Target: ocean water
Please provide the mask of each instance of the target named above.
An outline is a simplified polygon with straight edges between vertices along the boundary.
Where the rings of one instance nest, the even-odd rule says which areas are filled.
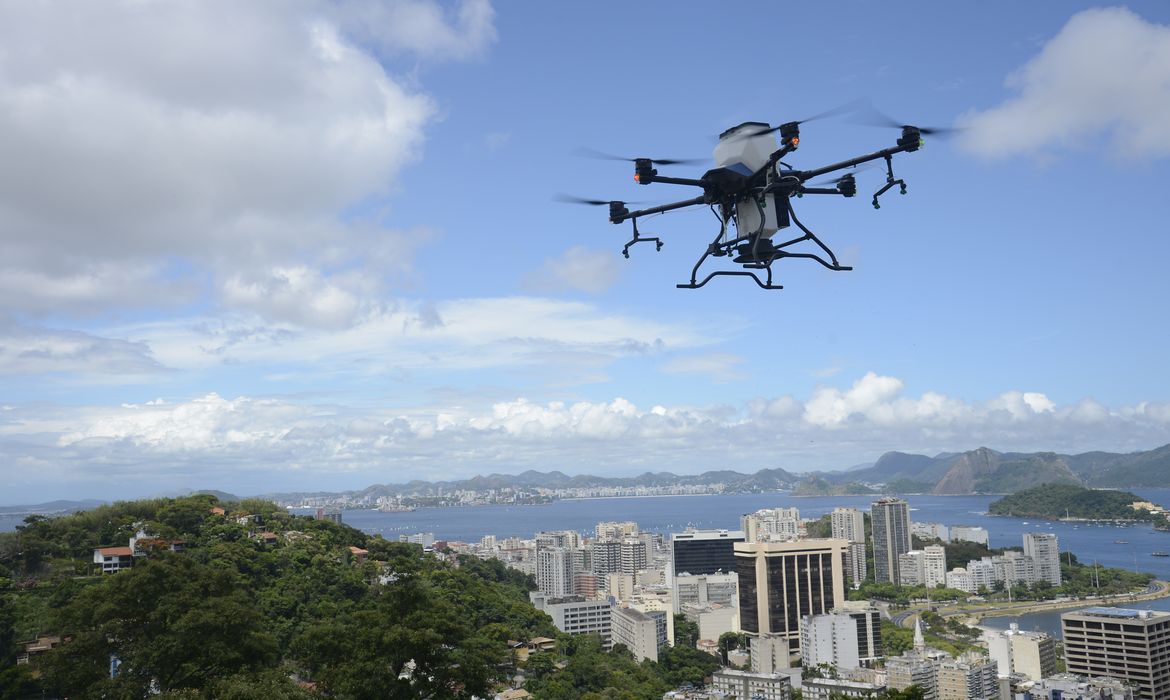
[[[432,531],[438,539],[474,542],[486,535],[531,537],[536,531],[569,529],[591,534],[597,521],[634,520],[646,531],[667,533],[681,531],[688,527],[738,529],[740,515],[766,507],[798,507],[803,517],[818,517],[841,505],[867,509],[874,498],[870,496],[796,497],[781,493],[559,500],[546,505],[425,508],[406,513],[385,513],[374,510],[346,510],[342,521],[368,533],[396,540],[399,535]],[[996,496],[907,496],[913,521],[986,527],[993,547],[1021,546],[1023,532],[1034,531],[1057,533],[1062,550],[1072,550],[1083,562],[1153,573],[1161,579],[1170,579],[1170,557],[1151,557],[1153,551],[1170,551],[1170,533],[1154,531],[1148,524],[1121,526],[1080,524],[989,516],[986,509]],[[1140,489],[1137,494],[1156,503],[1170,504],[1170,489]],[[0,531],[10,531],[22,522],[23,517],[0,517]]]

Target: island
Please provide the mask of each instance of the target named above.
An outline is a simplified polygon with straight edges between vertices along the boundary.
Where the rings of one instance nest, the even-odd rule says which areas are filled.
[[[1127,522],[1142,521],[1164,524],[1166,520],[1165,510],[1130,492],[1115,490],[1103,490],[1091,489],[1069,484],[1044,484],[1008,495],[990,504],[989,512],[994,515],[1040,518],[1069,521],[1120,521]]]

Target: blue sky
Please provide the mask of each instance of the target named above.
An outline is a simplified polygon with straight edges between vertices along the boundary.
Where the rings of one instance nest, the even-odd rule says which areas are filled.
[[[98,9],[51,3],[0,6],[0,478],[0,504],[68,497],[135,497],[188,487],[242,492],[358,488],[368,484],[536,469],[613,474],[658,470],[841,468],[875,459],[884,451],[1148,449],[1170,441],[1170,377],[1165,361],[1170,157],[1170,8],[1156,1],[1116,7],[1079,3],[753,3],[527,3],[310,1],[268,6],[115,3]],[[715,231],[705,208],[647,219],[641,229],[664,236],[662,252],[643,245],[620,257],[629,227],[608,225],[604,210],[558,204],[556,193],[661,203],[693,195],[688,188],[635,185],[627,164],[574,157],[581,146],[632,156],[709,157],[719,131],[740,122],[795,120],[859,98],[906,122],[970,128],[895,161],[910,193],[888,195],[880,212],[867,204],[881,173],[859,173],[859,197],[800,199],[796,211],[855,271],[836,274],[797,260],[777,265],[779,292],[727,277],[698,290],[676,290]],[[807,124],[792,166],[810,168],[892,145],[898,134],[838,117]],[[669,168],[670,174],[697,177],[707,166]]]

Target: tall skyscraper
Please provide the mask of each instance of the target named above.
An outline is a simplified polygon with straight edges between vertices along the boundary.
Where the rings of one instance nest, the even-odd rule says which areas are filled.
[[[1055,534],[1047,533],[1024,533],[1023,540],[1024,556],[1030,556],[1034,560],[1036,581],[1045,580],[1055,586],[1061,586],[1061,575],[1058,538]]]
[[[884,498],[871,504],[871,517],[876,581],[899,584],[898,557],[910,550],[910,532],[909,509],[906,501],[895,498]]]
[[[1067,672],[1085,676],[1106,676],[1123,680],[1138,689],[1138,697],[1149,700],[1170,698],[1170,665],[1166,661],[1170,653],[1170,612],[1098,607],[1061,615]]]
[[[740,606],[740,626],[743,631],[759,635],[778,636],[787,640],[791,651],[800,649],[800,621],[803,616],[826,614],[845,601],[843,559],[847,543],[838,539],[807,539],[784,542],[735,543],[734,552],[739,580]]]
[[[924,548],[924,584],[928,587],[934,587],[945,583],[945,577],[947,570],[945,548],[940,545],[929,545]]]
[[[850,542],[864,542],[865,538],[864,521],[864,515],[860,510],[853,508],[837,507],[830,513],[832,538],[844,539]]]
[[[596,541],[591,544],[590,571],[602,578],[607,574],[621,571],[621,542],[616,540],[608,540],[604,541]]]
[[[573,559],[571,551],[563,548],[550,548],[537,551],[536,579],[539,590],[545,593],[551,598],[559,598],[572,595],[574,591],[574,578]]]
[[[686,573],[697,575],[721,572],[726,573],[736,571],[736,559],[732,546],[738,542],[744,542],[744,533],[740,531],[714,530],[688,530],[683,533],[673,533],[671,539],[671,546],[673,565],[673,574],[677,576]]]

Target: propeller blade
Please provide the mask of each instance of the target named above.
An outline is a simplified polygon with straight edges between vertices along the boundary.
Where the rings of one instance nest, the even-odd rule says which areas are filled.
[[[848,172],[834,178],[824,178],[813,182],[805,183],[809,186],[835,185],[843,181],[847,178],[851,176],[855,177],[859,173],[875,168],[877,166],[871,163],[850,169]]]
[[[578,156],[597,159],[635,162],[639,158],[633,158],[618,156],[595,150],[591,148],[582,147],[575,150],[574,154]],[[690,165],[702,163],[707,159],[669,159],[647,158],[656,164],[663,165]]]
[[[807,118],[796,121],[797,125],[812,121],[814,121],[841,114],[856,111],[867,102],[862,98],[858,98]]]
[[[578,204],[594,206],[607,206],[614,201],[620,201],[624,204],[641,204],[645,202],[629,202],[622,200],[603,200],[584,198],[566,194],[555,194],[553,200],[565,203]]]
[[[884,127],[901,129],[914,128],[924,135],[931,135],[943,137],[951,136],[966,129],[962,127],[924,127],[900,122],[878,110],[871,104],[867,104],[866,109],[856,110],[859,114],[852,121],[867,126]]]

